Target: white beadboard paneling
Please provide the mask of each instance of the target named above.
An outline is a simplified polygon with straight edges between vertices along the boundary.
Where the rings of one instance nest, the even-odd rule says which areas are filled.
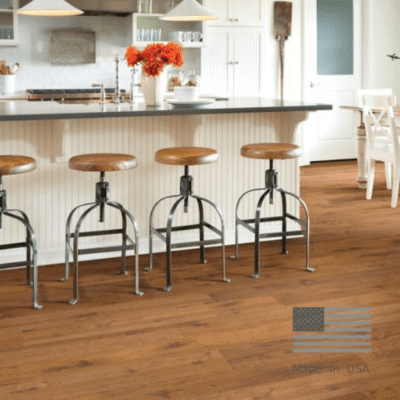
[[[199,120],[188,120],[183,116],[140,117],[69,120],[65,129],[62,121],[21,121],[0,123],[2,154],[16,154],[33,156],[37,161],[37,169],[31,173],[4,177],[4,187],[8,193],[8,206],[26,211],[37,234],[40,265],[64,261],[65,222],[68,214],[76,205],[94,201],[95,185],[99,177],[98,173],[73,171],[68,168],[67,162],[54,162],[58,156],[70,157],[78,154],[102,152],[115,152],[133,154],[138,158],[138,167],[130,171],[106,173],[106,178],[110,185],[110,198],[123,204],[137,219],[141,236],[141,254],[148,251],[148,219],[153,204],[161,197],[179,193],[179,180],[184,168],[157,164],[154,160],[154,154],[158,149],[180,145],[190,139],[192,145],[216,148],[220,154],[218,162],[207,165],[190,167],[190,173],[194,178],[194,193],[207,198],[216,203],[224,216],[228,243],[232,244],[234,240],[234,215],[237,199],[245,190],[264,186],[264,174],[269,165],[267,161],[246,159],[240,156],[240,146],[250,143],[274,141],[291,141],[290,129],[295,129],[299,121],[306,118],[306,113],[259,113],[208,115]],[[299,192],[299,172],[296,159],[277,162],[280,185],[290,191]],[[94,212],[84,225],[85,229],[112,229],[120,218],[118,211],[107,211],[105,224],[98,223],[98,212]],[[24,236],[23,229],[6,218],[0,234],[1,243],[21,240]],[[176,216],[176,224],[194,223],[198,221],[197,204],[191,201],[191,214],[185,215],[178,209]],[[242,217],[253,217],[257,198],[250,196],[241,206]],[[154,216],[158,226],[165,226],[171,202],[165,202]],[[107,245],[115,241],[116,237],[85,238],[82,243]],[[206,211],[207,221],[219,227],[219,217],[207,206]],[[193,137],[186,138],[190,121],[202,121]],[[266,205],[266,214],[280,212],[280,204]],[[11,251],[6,254],[0,254],[0,262],[11,259],[17,252]],[[165,251],[165,245],[155,238],[155,251]],[[290,198],[289,207],[291,212],[298,214],[298,208]],[[241,231],[242,241],[251,240],[251,236]],[[106,254],[98,257],[109,257],[114,254]]]

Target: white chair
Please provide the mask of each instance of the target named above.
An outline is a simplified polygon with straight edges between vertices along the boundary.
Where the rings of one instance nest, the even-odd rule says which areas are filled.
[[[363,107],[362,100],[362,96],[366,95],[371,96],[388,96],[393,95],[393,91],[390,87],[385,89],[364,89],[358,90],[358,94],[360,107]],[[392,190],[392,166],[390,162],[385,162],[385,168],[386,186],[388,190]],[[377,132],[375,137],[376,141],[380,141],[384,143],[388,144],[388,135],[389,134],[385,133],[381,135]],[[366,154],[365,154],[367,166],[369,166],[369,161],[368,148],[366,148]],[[387,130],[387,127],[382,127],[383,130]]]
[[[400,175],[400,148],[393,107],[396,105],[396,96],[390,95],[363,94],[361,98],[362,100],[364,122],[366,128],[369,169],[368,173],[366,198],[371,200],[374,181],[375,169],[375,161],[382,161],[391,165],[393,169],[391,208],[396,207],[398,199]]]

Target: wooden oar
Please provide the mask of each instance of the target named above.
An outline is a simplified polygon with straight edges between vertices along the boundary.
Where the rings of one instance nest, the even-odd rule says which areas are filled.
[[[274,34],[279,43],[280,62],[281,70],[280,76],[281,80],[280,90],[281,94],[281,100],[283,100],[284,92],[284,60],[285,62],[284,52],[285,42],[291,34],[292,20],[292,2],[274,2]]]

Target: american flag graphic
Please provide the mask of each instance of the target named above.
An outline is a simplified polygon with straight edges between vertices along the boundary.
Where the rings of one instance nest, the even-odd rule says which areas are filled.
[[[293,307],[293,314],[293,352],[300,353],[367,353],[372,351],[371,344],[371,308],[366,307]]]

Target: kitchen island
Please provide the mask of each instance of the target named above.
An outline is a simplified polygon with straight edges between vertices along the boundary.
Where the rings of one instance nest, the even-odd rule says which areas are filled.
[[[161,148],[186,145],[210,147],[219,150],[220,158],[217,163],[190,169],[194,179],[194,191],[218,204],[225,219],[227,244],[234,243],[234,209],[238,196],[249,188],[264,186],[264,171],[267,167],[267,162],[244,159],[240,154],[240,147],[246,143],[265,142],[300,142],[296,134],[299,124],[307,118],[309,112],[332,109],[331,105],[325,105],[254,98],[234,98],[227,101],[217,101],[205,107],[197,108],[175,108],[167,103],[161,107],[146,107],[143,102],[114,104],[82,103],[62,104],[53,101],[31,102],[25,100],[0,102],[0,131],[2,146],[1,153],[28,155],[37,159],[38,166],[36,171],[4,179],[4,187],[8,189],[9,207],[23,209],[30,215],[32,224],[37,233],[40,265],[63,262],[64,252],[64,228],[67,215],[74,206],[94,199],[95,183],[98,177],[95,173],[82,173],[70,170],[67,164],[69,157],[82,153],[110,152],[134,154],[138,160],[138,167],[130,171],[105,175],[111,186],[110,198],[123,204],[136,216],[141,232],[140,253],[148,253],[148,218],[151,207],[161,197],[179,192],[179,178],[184,168],[162,166],[154,161],[154,153]],[[293,192],[299,193],[299,167],[297,159],[277,163],[280,185]],[[17,228],[2,230],[2,243],[18,239],[16,235],[21,235]],[[177,224],[193,223],[194,213],[189,213],[189,218],[185,214],[176,220]],[[101,229],[111,228],[114,216],[108,216]],[[86,229],[96,229],[99,224],[95,218],[87,223]],[[165,251],[164,244],[156,241],[154,251]],[[270,205],[267,212],[276,213],[280,211],[278,205]],[[289,203],[289,211],[298,214],[295,204]],[[1,259],[13,260],[11,253],[0,255]],[[155,216],[165,222],[167,207],[164,215]],[[243,240],[252,240],[252,236],[243,235]],[[249,215],[245,206],[242,215]],[[210,223],[217,222],[210,216]],[[255,208],[252,202],[248,210]],[[106,238],[98,238],[102,243]]]

